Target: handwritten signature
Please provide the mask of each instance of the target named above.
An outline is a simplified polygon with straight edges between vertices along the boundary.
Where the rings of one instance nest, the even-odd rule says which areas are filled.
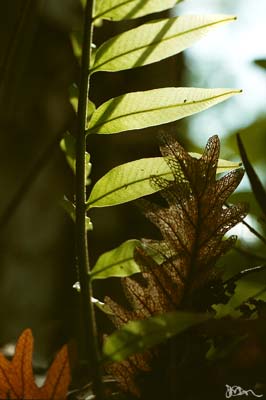
[[[226,384],[226,391],[225,396],[226,398],[230,398],[236,396],[243,396],[243,395],[247,396],[252,395],[255,397],[263,397],[263,395],[262,394],[258,395],[252,390],[251,389],[247,390],[243,390],[240,386],[230,386]]]

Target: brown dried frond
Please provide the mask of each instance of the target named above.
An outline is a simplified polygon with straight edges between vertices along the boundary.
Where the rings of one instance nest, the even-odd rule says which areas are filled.
[[[161,265],[162,269],[171,270],[175,265],[176,275],[173,279],[179,287],[180,301],[175,305],[184,307],[193,304],[193,291],[201,286],[205,286],[206,282],[211,276],[216,262],[235,242],[234,236],[224,241],[224,236],[229,230],[243,219],[247,211],[246,206],[241,204],[232,206],[228,208],[224,206],[225,201],[233,192],[241,181],[244,171],[240,169],[232,171],[216,181],[216,173],[220,148],[219,136],[210,137],[202,157],[198,159],[191,157],[173,137],[165,135],[161,151],[174,175],[174,181],[161,192],[169,207],[161,207],[143,200],[141,205],[147,218],[159,228],[164,241],[143,241],[147,246],[155,251],[161,246],[167,249],[165,260]],[[161,186],[161,179],[153,178],[153,184]]]
[[[201,288],[205,288],[218,278],[214,268],[216,262],[233,244],[236,238],[232,237],[225,240],[224,235],[234,226],[244,218],[247,212],[246,206],[240,204],[228,207],[224,206],[226,200],[234,191],[240,182],[244,173],[242,169],[235,170],[216,180],[216,174],[220,148],[220,142],[218,136],[214,136],[209,139],[201,159],[192,158],[172,136],[164,136],[164,144],[161,151],[173,174],[174,180],[170,182],[161,178],[152,177],[152,184],[162,189],[160,193],[166,202],[166,207],[144,200],[140,200],[140,205],[146,217],[159,228],[163,240],[142,239],[143,247],[136,250],[135,258],[142,270],[142,280],[132,277],[123,279],[124,291],[133,310],[127,310],[107,297],[106,302],[114,314],[112,318],[116,326],[119,327],[130,320],[147,318],[152,315],[179,309],[198,310],[198,292]],[[138,370],[148,370],[147,358],[145,364],[145,368],[136,364],[136,355],[126,361],[126,367],[123,374],[114,372],[121,370],[123,364],[112,366],[113,372],[123,389],[133,392],[131,387]],[[149,357],[145,352],[143,357]]]

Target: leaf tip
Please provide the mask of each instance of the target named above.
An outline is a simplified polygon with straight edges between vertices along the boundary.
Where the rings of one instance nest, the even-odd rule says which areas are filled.
[[[26,328],[21,334],[19,339],[27,337],[28,338],[33,339],[33,337],[32,330],[30,328]]]

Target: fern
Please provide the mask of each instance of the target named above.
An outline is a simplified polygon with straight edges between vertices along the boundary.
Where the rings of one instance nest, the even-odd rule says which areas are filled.
[[[175,55],[189,47],[217,27],[235,21],[236,17],[229,15],[191,15],[159,19],[147,22],[117,35],[102,43],[92,52],[92,40],[94,28],[98,26],[100,20],[120,21],[145,16],[174,7],[178,0],[127,0],[88,0],[83,2],[85,6],[84,31],[82,49],[79,49],[79,37],[73,33],[74,53],[78,59],[81,53],[81,77],[78,87],[79,91],[77,113],[77,142],[65,138],[62,144],[70,164],[76,176],[75,205],[67,200],[62,203],[76,223],[77,262],[80,282],[80,293],[83,304],[83,315],[88,350],[87,359],[91,358],[95,394],[98,400],[103,399],[99,353],[97,345],[97,332],[92,303],[93,296],[92,283],[94,279],[104,279],[110,276],[128,276],[137,271],[138,267],[133,255],[136,242],[128,241],[100,257],[94,268],[90,268],[87,240],[87,230],[92,229],[92,223],[86,214],[91,208],[124,203],[159,190],[158,182],[168,186],[168,181],[154,179],[154,186],[149,185],[151,175],[169,176],[169,169],[163,160],[157,160],[156,166],[151,159],[135,160],[130,165],[124,164],[109,172],[108,179],[102,178],[93,186],[88,199],[85,186],[90,183],[90,155],[85,151],[91,134],[104,135],[115,134],[169,123],[205,110],[242,92],[236,89],[183,88],[169,87],[157,88],[150,90],[122,94],[121,96],[109,99],[97,107],[90,101],[90,80],[92,75],[102,71],[117,72],[151,64]],[[176,260],[171,261],[167,254],[163,264],[168,264],[168,270],[175,273],[175,280],[171,278],[173,288],[164,297],[158,292],[158,298],[150,311],[146,306],[142,308],[143,315],[136,315],[140,319],[162,311],[174,310],[185,299],[184,290],[194,290],[190,283],[185,285],[185,280],[193,275],[194,266],[200,261],[200,256],[196,257],[195,248],[190,260],[180,257],[180,267],[175,266]],[[160,266],[149,256],[139,250],[137,258],[143,269],[143,279],[149,272],[144,271],[144,265],[151,265],[154,270],[149,279],[156,279]],[[184,318],[182,329],[194,323],[196,319],[189,316]],[[173,168],[170,178],[174,178],[173,187],[182,187]],[[196,244],[201,236],[198,231],[189,240]],[[132,315],[126,314],[123,323],[135,318],[136,309]],[[197,168],[206,162],[204,157],[194,163]],[[124,281],[129,284],[128,292],[133,291],[134,280]],[[181,194],[168,189],[169,202],[172,192],[177,198]],[[181,184],[186,188],[189,177],[185,176]],[[187,262],[187,270],[181,272],[183,262]],[[74,96],[71,103],[75,109],[77,101]],[[158,303],[164,298],[163,306],[158,310]],[[139,359],[145,370],[143,355]],[[136,290],[142,290],[142,286],[136,283]],[[224,246],[220,245],[220,254],[225,250]],[[219,255],[218,249],[216,257],[208,263],[214,262]],[[178,249],[168,248],[176,254]],[[172,293],[177,293],[176,298],[172,298]],[[212,169],[216,175],[216,164]],[[157,288],[154,280],[153,291]],[[167,277],[163,271],[165,284]],[[173,323],[170,315],[169,324]],[[150,171],[147,175],[146,165]],[[137,301],[133,295],[132,302]],[[236,220],[241,217],[236,214]],[[127,265],[122,264],[127,259]],[[191,202],[187,196],[186,201]]]
[[[163,239],[160,241],[148,239],[142,240],[143,247],[136,248],[135,257],[142,271],[141,276],[123,278],[123,288],[132,310],[128,310],[111,299],[106,297],[106,303],[113,313],[112,319],[117,329],[132,320],[143,320],[155,315],[175,310],[196,311],[206,311],[213,303],[211,299],[203,304],[200,300],[206,289],[216,284],[220,277],[215,268],[216,261],[231,248],[235,241],[236,237],[230,237],[224,241],[224,236],[229,230],[243,219],[247,211],[246,206],[239,204],[228,208],[224,206],[225,202],[239,184],[243,176],[243,169],[237,169],[216,180],[216,173],[220,144],[217,135],[210,138],[202,157],[198,159],[191,157],[171,136],[166,136],[164,145],[161,151],[173,174],[174,178],[172,182],[156,177],[152,179],[152,184],[163,188],[160,193],[168,206],[163,206],[143,200],[140,203],[146,217],[159,228]],[[150,367],[150,361],[156,355],[156,351],[152,350],[144,353],[132,355],[130,359],[124,361],[120,364],[112,364],[107,367],[108,371],[112,371],[123,390],[130,391],[136,395],[140,394],[135,378],[139,371],[147,371]],[[155,253],[155,257],[150,256]]]

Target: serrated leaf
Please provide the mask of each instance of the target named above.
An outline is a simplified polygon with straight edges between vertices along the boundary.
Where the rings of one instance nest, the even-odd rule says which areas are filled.
[[[99,18],[104,19],[114,20],[116,21],[121,20],[138,18],[152,13],[158,12],[174,7],[178,0],[145,0],[147,1],[139,0],[97,0],[95,10],[94,18],[97,19]]]
[[[71,378],[70,373],[70,367],[67,346],[63,346],[56,356],[51,366],[48,371],[44,385],[42,387],[38,387],[35,382],[32,366],[33,340],[32,331],[26,328],[17,341],[15,352],[12,361],[8,361],[0,352],[0,393],[1,399],[33,399],[44,400],[49,399],[54,400],[65,399],[66,397]]]
[[[146,320],[139,321],[132,321],[128,323],[108,337],[105,342],[103,348],[103,352],[107,361],[121,361],[137,352],[141,352],[162,342],[167,339],[184,331],[192,326],[204,322],[211,317],[207,315],[181,312],[171,312],[152,317]]]
[[[220,142],[218,136],[214,136],[209,139],[203,154],[198,160],[190,156],[176,140],[174,136],[165,134],[161,136],[163,140],[161,151],[173,174],[174,179],[170,186],[164,178],[154,177],[151,183],[160,188],[163,201],[154,203],[144,200],[140,201],[139,205],[147,218],[160,230],[161,240],[148,239],[142,240],[143,246],[136,248],[134,256],[141,270],[139,275],[122,279],[122,287],[130,305],[124,306],[107,296],[105,302],[113,313],[111,320],[118,329],[105,353],[116,362],[130,356],[130,360],[125,360],[120,363],[110,363],[107,367],[107,371],[112,374],[124,391],[146,398],[138,384],[142,371],[149,371],[155,363],[159,361],[157,348],[149,352],[148,348],[177,332],[172,332],[171,327],[182,330],[186,328],[178,317],[172,325],[158,320],[152,325],[147,318],[162,315],[172,310],[205,312],[214,303],[212,294],[208,293],[210,288],[219,289],[220,277],[215,268],[216,261],[231,248],[235,241],[234,236],[224,240],[224,236],[228,231],[245,217],[247,211],[244,205],[238,204],[225,209],[224,204],[240,182],[244,173],[242,169],[234,171],[216,180],[217,166],[220,150]],[[159,260],[153,257],[149,250],[159,254]],[[218,293],[217,299],[226,300],[222,290],[222,296]],[[171,351],[171,342],[163,347]],[[146,351],[140,354],[134,353],[142,350]],[[192,316],[188,323],[195,321]]]
[[[68,387],[70,383],[71,378],[70,373],[70,365],[68,357],[68,350],[65,344],[57,354],[53,362],[48,371],[47,375],[46,380],[42,388],[39,389],[41,394],[43,395],[42,399],[55,399],[53,400],[65,399],[68,391]],[[42,398],[36,396],[35,399],[40,399]]]
[[[162,156],[153,158],[146,158],[130,162],[116,167],[111,170],[98,181],[97,181],[92,190],[87,203],[88,208],[111,206],[127,202],[153,193],[159,190],[156,186],[152,186],[150,182],[151,176],[163,177],[169,180],[173,179],[172,172]],[[219,159],[217,173],[225,172],[239,167],[241,164]],[[201,155],[197,153],[191,153],[192,156],[199,159]]]
[[[101,255],[97,261],[91,272],[91,279],[105,279],[111,277],[122,277],[129,276],[136,273],[140,272],[140,269],[134,259],[134,251],[136,247],[140,245],[140,241],[136,240],[128,240],[116,248]]]
[[[207,109],[241,92],[240,90],[228,89],[176,88],[163,88],[139,92],[130,93],[111,99],[100,106],[93,114],[90,120],[88,128],[88,133],[108,134],[118,133],[124,131],[144,128],[172,122]]]
[[[94,63],[92,67],[91,73],[98,71],[118,71],[142,66],[156,62],[179,53],[192,45],[214,28],[218,26],[235,20],[235,16],[221,15],[208,15],[204,16],[192,15],[187,15],[178,17],[163,19],[146,23],[136,28],[123,33],[114,37],[102,44],[96,52]]]

